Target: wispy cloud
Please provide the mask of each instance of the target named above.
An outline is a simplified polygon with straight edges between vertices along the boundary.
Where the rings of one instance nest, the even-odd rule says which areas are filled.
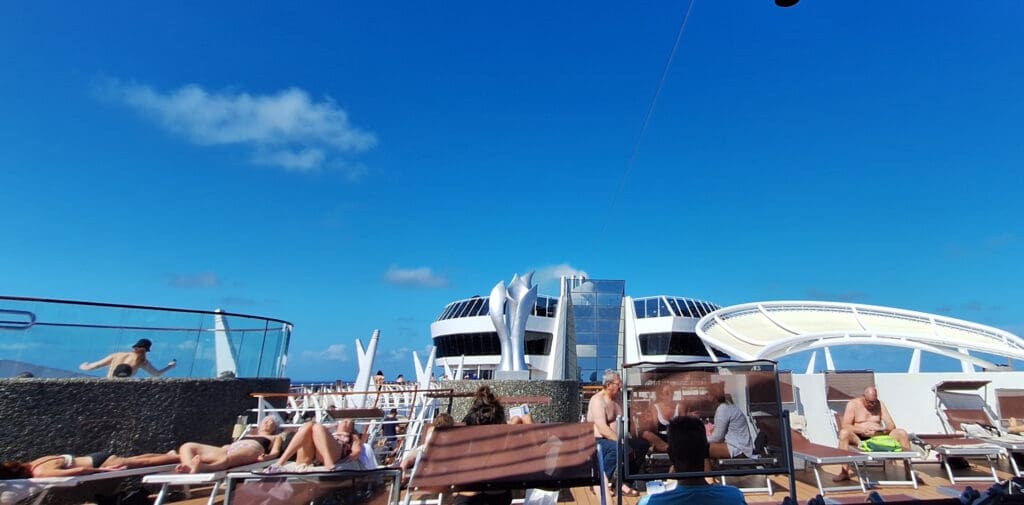
[[[387,283],[399,286],[416,287],[436,288],[449,286],[449,280],[445,276],[434,273],[432,269],[428,267],[410,268],[402,268],[395,266],[391,266],[385,274],[384,279]]]
[[[178,274],[168,274],[168,284],[173,287],[185,289],[200,288],[209,288],[221,286],[221,281],[216,273],[212,272],[199,272],[201,273]]]
[[[221,303],[227,306],[253,306],[258,305],[261,303],[254,299],[238,296],[228,296],[221,299]]]
[[[869,298],[868,294],[863,292],[858,291],[828,292],[812,287],[807,289],[807,295],[810,299],[846,302],[858,302],[863,301]]]
[[[376,145],[377,140],[374,134],[351,125],[347,113],[330,98],[317,102],[304,90],[295,87],[264,95],[233,91],[210,92],[196,84],[189,84],[175,90],[162,92],[147,85],[110,81],[101,87],[102,93],[141,112],[167,129],[199,145],[240,145],[251,149],[251,161],[256,164],[274,166],[294,171],[316,171],[326,166],[340,168],[351,177],[357,177],[366,170],[359,165],[351,165],[339,157],[344,154],[362,152]]]
[[[29,343],[2,343],[0,346],[0,350],[5,351],[13,352],[18,351],[22,351],[30,349],[37,346],[33,344]]]
[[[990,236],[978,241],[967,244],[960,242],[950,243],[945,246],[945,253],[949,256],[959,258],[978,254],[981,255],[995,253],[1003,249],[1014,245],[1020,241],[1020,237],[1016,234],[1011,232],[1005,232],[999,234]]]
[[[388,354],[390,360],[395,361],[399,361],[410,360],[411,363],[412,349],[404,346],[397,348],[391,349]]]
[[[986,305],[977,300],[970,300],[960,304],[946,304],[936,308],[935,312],[942,314],[963,313],[977,313],[981,312],[992,313],[1001,311],[1003,307],[1000,305]]]
[[[533,280],[536,285],[538,285],[541,291],[546,293],[557,294],[558,284],[562,276],[580,276],[589,277],[589,275],[585,270],[579,269],[567,263],[552,265],[541,267],[534,269],[535,273]]]
[[[318,351],[306,350],[308,351],[303,351],[302,356],[307,359],[346,362],[350,360],[351,354],[346,344],[333,344],[322,350]]]

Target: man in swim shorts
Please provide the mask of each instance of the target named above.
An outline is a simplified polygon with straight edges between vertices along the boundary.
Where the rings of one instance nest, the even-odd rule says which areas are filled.
[[[905,430],[897,428],[887,408],[878,398],[877,389],[873,386],[869,386],[864,389],[862,396],[849,401],[845,408],[840,427],[838,448],[842,450],[848,450],[851,445],[858,446],[862,440],[866,440],[878,435],[890,435],[899,441],[905,451],[910,447],[909,436]],[[844,466],[840,473],[834,480],[840,481],[849,479],[848,468]]]

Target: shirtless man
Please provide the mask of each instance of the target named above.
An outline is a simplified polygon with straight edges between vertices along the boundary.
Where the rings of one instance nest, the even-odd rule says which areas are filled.
[[[141,368],[157,378],[176,366],[176,360],[172,360],[165,368],[158,370],[154,368],[146,357],[146,353],[150,351],[152,343],[149,339],[144,338],[133,344],[131,352],[116,352],[99,361],[82,363],[79,368],[86,371],[91,370],[104,366],[108,366],[107,378],[120,377],[132,377]]]
[[[603,378],[603,389],[591,398],[588,405],[586,420],[594,424],[594,435],[602,451],[605,470],[609,483],[613,478],[618,458],[617,431],[617,418],[623,414],[621,402],[622,381],[618,373],[610,369],[605,371]],[[646,441],[634,439],[627,439],[628,444],[631,450],[631,461],[639,461],[643,456],[648,446]],[[640,496],[638,492],[623,482],[621,490],[624,496]],[[594,488],[595,494],[599,492],[599,488]]]
[[[847,451],[852,443],[855,447],[862,441],[877,435],[889,435],[897,439],[905,450],[910,447],[909,436],[905,430],[897,428],[887,408],[878,398],[878,394],[875,386],[867,386],[863,392],[863,396],[849,401],[845,408],[840,429],[838,448]],[[845,465],[840,473],[834,480],[838,481],[850,479],[848,469]]]

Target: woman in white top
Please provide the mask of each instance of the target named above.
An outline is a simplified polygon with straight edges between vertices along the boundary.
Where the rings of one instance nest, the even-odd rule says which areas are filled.
[[[648,420],[647,429],[641,432],[641,437],[651,444],[652,448],[658,452],[666,452],[668,448],[666,441],[666,431],[671,419],[682,414],[680,404],[673,400],[674,392],[670,383],[663,383],[656,386],[655,401],[650,404],[648,411]]]

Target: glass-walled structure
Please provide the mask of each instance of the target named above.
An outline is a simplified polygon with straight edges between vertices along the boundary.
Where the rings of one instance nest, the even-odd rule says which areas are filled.
[[[729,355],[712,343],[705,342],[695,332],[696,323],[702,317],[718,309],[718,305],[694,298],[662,295],[633,298],[626,291],[626,280],[593,279],[582,276],[565,276],[560,279],[558,296],[538,294],[518,341],[523,345],[524,363],[531,379],[578,380],[585,384],[599,383],[605,369],[618,369],[630,363],[671,361],[699,361],[728,359]],[[500,366],[502,348],[497,327],[505,316],[499,310],[497,315],[491,315],[491,298],[478,295],[453,301],[445,305],[431,325],[431,335],[437,350],[436,361],[444,376],[463,378],[491,378]]]
[[[223,312],[0,296],[0,378],[29,374],[36,377],[106,376],[106,367],[90,371],[81,371],[78,366],[85,362],[95,362],[114,352],[130,351],[132,346],[141,339],[148,339],[153,343],[147,357],[154,368],[162,369],[173,359],[177,365],[163,377],[217,377],[228,372],[238,377],[284,377],[287,353],[293,324],[279,319]],[[137,377],[147,377],[146,372],[140,371]]]
[[[625,294],[625,280],[595,280],[576,277],[564,278],[564,290],[569,296],[571,304],[571,318],[574,323],[570,330],[574,335],[579,381],[587,383],[597,383],[606,369],[619,369],[622,363],[623,351],[622,339],[623,327],[623,298]]]

